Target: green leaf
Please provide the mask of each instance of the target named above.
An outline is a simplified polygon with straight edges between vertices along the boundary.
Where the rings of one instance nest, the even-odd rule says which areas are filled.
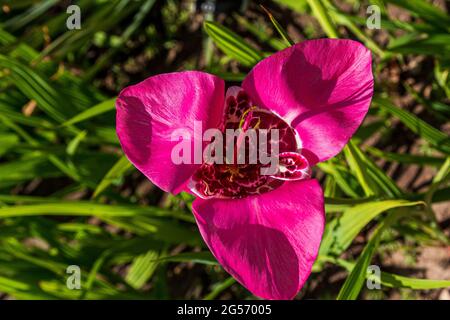
[[[364,191],[365,195],[370,197],[379,194],[378,187],[370,177],[368,174],[367,166],[363,159],[359,158],[360,154],[354,148],[353,144],[349,143],[344,149],[345,156],[348,163],[350,167],[355,174]]]
[[[308,3],[314,15],[318,21],[322,28],[329,38],[339,38],[337,30],[335,25],[327,11],[324,6],[322,2],[322,0],[307,0]]]
[[[355,183],[357,184],[358,182],[352,174],[345,167],[335,164],[332,160],[327,161],[316,165],[324,172],[330,175],[335,179],[336,183],[345,194],[353,198],[358,198],[359,196],[357,188],[355,188]]]
[[[239,24],[258,39],[259,42],[266,44],[270,46],[277,51],[283,50],[290,45],[286,45],[285,41],[275,37],[272,37],[265,29],[258,26],[250,22],[245,18],[239,15],[234,15],[234,16]],[[245,77],[245,73],[242,78],[237,81],[242,81]]]
[[[363,286],[363,284],[367,274],[367,269],[380,241],[382,233],[394,222],[398,219],[400,215],[396,213],[393,213],[387,217],[378,225],[371,238],[365,247],[358,259],[355,266],[343,285],[337,297],[338,300],[356,300]]]
[[[445,160],[444,158],[428,156],[417,155],[398,153],[388,152],[378,149],[374,147],[368,147],[366,150],[373,155],[380,158],[390,161],[406,164],[415,164],[423,166],[426,165],[435,166],[439,166],[443,164]]]
[[[92,196],[92,198],[96,198],[107,188],[116,180],[124,176],[124,175],[127,171],[133,167],[126,157],[127,156],[122,156],[114,165],[108,172],[96,188]]]
[[[142,207],[130,205],[111,205],[99,204],[86,201],[61,201],[57,203],[50,203],[27,205],[10,207],[0,208],[0,218],[45,215],[89,216],[108,217],[130,217],[142,215],[146,215],[162,217],[176,217],[184,214],[155,207]]]
[[[143,4],[140,2],[129,0],[111,0],[106,3],[102,2],[98,3],[90,1],[85,1],[83,5],[79,5],[84,11],[86,7],[97,4],[93,9],[91,14],[84,19],[83,20],[83,27],[78,31],[68,30],[60,35],[41,51],[39,60],[49,55],[61,57],[76,51],[85,46],[90,45],[95,34],[100,31],[106,32],[114,28],[116,28],[119,23],[130,15],[138,7]],[[63,21],[67,18],[66,16]]]
[[[202,251],[204,252],[192,252],[182,253],[175,255],[163,257],[161,257],[156,261],[163,262],[192,262],[201,264],[212,265],[218,265],[217,261],[211,253],[212,252],[206,251]]]
[[[450,35],[446,34],[430,33],[431,34],[416,33],[412,33],[401,37],[391,40],[388,47],[389,51],[404,54],[416,54],[431,55],[436,56],[442,58],[447,58],[450,52]]]
[[[131,265],[125,278],[125,281],[133,287],[133,288],[138,289],[142,288],[153,275],[158,265],[157,261],[160,253],[150,250],[147,253],[140,255],[134,259]]]
[[[355,206],[355,205],[364,204],[371,202],[375,200],[376,199],[372,197],[368,198],[350,199],[342,198],[337,198],[325,197],[325,205],[326,211],[327,213],[336,212],[342,212],[346,210]],[[3,197],[5,200],[9,200],[7,196],[5,199],[5,196],[0,195],[0,201]]]
[[[90,271],[89,272],[87,280],[82,288],[82,291],[80,295],[79,299],[85,299],[88,293],[92,292],[93,290],[92,289],[98,273],[100,272],[100,270],[105,263],[107,258],[110,254],[110,250],[105,250],[95,261]]]
[[[406,9],[413,13],[417,16],[421,18],[430,24],[442,29],[446,30],[450,30],[450,19],[446,13],[435,6],[423,0],[386,0],[387,2]]]
[[[63,122],[68,114],[68,110],[72,111],[73,108],[70,108],[71,102],[60,95],[57,90],[50,85],[42,76],[30,68],[6,56],[0,55],[0,67],[9,69],[11,73],[10,75],[11,79],[21,92],[31,100],[35,100],[37,102],[37,106],[58,122]]]
[[[345,26],[360,40],[370,49],[376,54],[377,54],[382,58],[386,58],[386,53],[380,48],[376,42],[372,40],[370,36],[368,36],[364,33],[364,29],[356,25],[348,16],[344,14],[339,10],[329,1],[325,1],[324,5],[325,5],[330,16],[335,20],[337,24],[341,24]]]
[[[14,134],[1,134],[0,137],[0,157],[7,152],[12,148],[18,144],[19,140],[18,136]]]
[[[2,24],[4,28],[15,31],[28,25],[32,23],[36,19],[44,15],[51,8],[58,3],[58,0],[48,0],[44,1],[39,2],[41,3],[36,3],[23,13],[16,15],[12,18],[6,21]]]
[[[444,184],[450,180],[450,157],[447,157],[446,161],[444,163],[435,175],[432,181],[432,183],[425,195],[425,199],[424,197],[425,202],[429,205],[428,208],[430,214],[431,214],[432,218],[436,217],[435,216],[432,210],[431,206],[433,199],[434,194],[442,184]],[[437,221],[435,221],[435,222],[437,226]]]
[[[373,201],[356,205],[346,210],[343,215],[331,221],[326,227],[321,246],[321,255],[332,253],[338,255],[348,248],[349,246],[355,238],[367,224],[379,215],[384,212],[394,208],[422,205],[425,203],[421,201],[412,202],[405,200],[386,200],[384,201]]]
[[[434,177],[432,182],[435,184],[444,182],[448,177],[450,173],[450,157],[447,157],[446,161],[443,164],[439,170]]]
[[[403,109],[398,108],[392,104],[389,100],[380,98],[375,98],[374,102],[382,108],[391,114],[396,117],[406,126],[412,131],[422,137],[437,149],[450,155],[450,137],[437,129],[433,127],[413,114]]]
[[[425,279],[411,278],[385,272],[381,272],[381,283],[386,286],[396,288],[407,288],[417,290],[425,290],[445,288],[450,288],[450,280],[439,280]]]
[[[20,280],[14,280],[6,277],[0,276],[0,291],[4,293],[8,294],[18,299],[31,300],[48,300],[57,299],[57,297],[51,294],[45,292],[35,284],[30,284],[29,282]]]
[[[293,40],[291,39],[287,33],[274,17],[271,12],[262,5],[260,3],[260,6],[265,12],[268,16],[272,23],[275,27],[278,32],[284,40],[286,42],[287,46],[291,46],[295,44]]]
[[[108,223],[132,232],[139,235],[143,235],[151,234],[154,238],[168,243],[175,244],[183,243],[188,245],[197,246],[202,244],[201,238],[198,233],[182,224],[166,219],[159,219],[147,216],[123,217],[117,216],[111,217],[104,215],[98,217]]]
[[[47,158],[43,157],[29,157],[26,159],[19,159],[13,162],[1,163],[0,166],[0,186],[13,185],[39,177],[58,177],[62,175],[62,173],[55,169],[54,165],[49,162]]]
[[[72,118],[62,124],[62,126],[68,126],[87,120],[97,116],[104,113],[115,109],[115,104],[116,98],[112,98],[112,99],[107,100],[100,103],[78,114]]]
[[[68,155],[73,156],[76,152],[77,149],[80,144],[85,138],[87,134],[87,131],[80,131],[67,145],[66,151]]]
[[[203,299],[206,300],[212,300],[214,299],[221,293],[235,283],[236,283],[236,280],[234,278],[230,277],[229,278],[222,282],[215,284],[212,291]]]
[[[394,197],[402,197],[402,192],[392,179],[388,176],[368,157],[363,153],[355,143],[351,140],[344,150],[349,165],[356,174],[367,195],[370,196],[376,194],[382,194]]]
[[[308,8],[308,5],[307,0],[275,0],[275,2],[276,2],[285,6],[286,6],[291,9],[303,14],[307,12]]]
[[[111,59],[119,52],[122,47],[139,28],[142,24],[156,2],[156,0],[146,0],[140,7],[138,11],[133,18],[133,20],[127,27],[122,34],[119,40],[122,45],[115,47],[111,48],[105,53],[96,61],[95,65],[88,70],[84,79],[90,79],[100,70],[106,65],[110,63]]]
[[[444,288],[450,287],[450,280],[442,280],[424,279],[407,277],[382,271],[381,270],[380,279],[376,279],[375,275],[371,274],[366,274],[366,279],[372,279],[375,281],[380,280],[381,284],[384,286],[392,288],[406,288],[416,290],[428,290]],[[323,257],[325,261],[331,262],[343,267],[350,272],[354,269],[355,263],[341,259],[336,259],[327,257]]]
[[[21,113],[8,109],[4,107],[0,104],[0,117],[4,117],[10,119],[12,122],[28,126],[40,128],[45,128],[49,129],[54,127],[55,126],[48,121],[48,120],[38,116],[28,117],[24,115]]]
[[[237,60],[244,65],[250,67],[254,65],[263,58],[263,54],[245,42],[245,40],[227,28],[217,23],[209,21],[204,22],[204,28],[207,33],[213,40],[220,49],[228,56]]]
[[[8,203],[42,203],[57,202],[59,198],[49,197],[26,196],[20,195],[10,195],[0,194],[0,201]]]

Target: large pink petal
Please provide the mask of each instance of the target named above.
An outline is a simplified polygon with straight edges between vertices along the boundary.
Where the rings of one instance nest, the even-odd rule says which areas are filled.
[[[258,63],[244,80],[243,87],[254,103],[272,110],[276,112],[295,127],[299,133],[306,153],[313,153],[313,158],[309,160],[314,162],[327,160],[340,152],[362,122],[368,110],[373,92],[373,78],[371,66],[371,52],[360,43],[350,40],[326,39],[317,39],[302,42],[277,53]]]
[[[241,199],[228,200],[210,199],[206,200],[196,199],[193,203],[193,211],[203,238],[214,255],[224,268],[228,272],[255,295],[268,299],[292,299],[302,287],[309,275],[317,255],[324,227],[324,205],[323,194],[320,186],[316,180],[305,180],[286,183],[274,191]]]
[[[192,163],[194,151],[193,147],[194,137],[201,140],[203,132],[210,128],[217,128],[223,119],[224,93],[224,82],[220,78],[206,73],[193,71],[186,71],[159,75],[151,77],[140,83],[126,88],[120,93],[116,103],[117,112],[116,119],[116,125],[117,133],[123,149],[128,158],[142,173],[163,190],[176,193],[184,187],[187,181],[199,165],[194,164],[174,164],[171,158],[172,149],[180,141],[172,141],[172,134],[176,129],[181,129],[191,137],[192,151]],[[199,137],[194,135],[194,121],[202,121],[202,128]]]

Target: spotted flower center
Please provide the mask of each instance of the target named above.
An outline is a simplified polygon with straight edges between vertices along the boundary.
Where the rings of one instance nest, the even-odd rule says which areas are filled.
[[[224,120],[221,129],[224,134],[227,129],[239,130],[242,134],[237,136],[235,146],[233,162],[224,159],[223,164],[211,163],[203,163],[199,169],[194,173],[189,184],[190,189],[201,198],[238,198],[265,193],[280,187],[285,181],[305,179],[310,176],[310,169],[306,158],[299,153],[300,147],[299,138],[295,129],[274,113],[253,105],[248,96],[243,90],[234,95],[229,95],[226,101]],[[277,166],[274,171],[269,174],[263,174],[263,169],[271,166],[260,162],[252,163],[249,158],[250,149],[255,141],[249,141],[243,134],[249,129],[254,129],[257,133],[264,128],[268,142],[264,146],[269,155],[278,157]],[[245,160],[243,164],[237,160],[238,148],[245,148]],[[277,139],[278,153],[274,154],[270,144],[276,136],[274,128],[278,131]],[[258,141],[257,146],[261,148],[261,136],[256,134]],[[226,156],[227,150],[223,151]]]

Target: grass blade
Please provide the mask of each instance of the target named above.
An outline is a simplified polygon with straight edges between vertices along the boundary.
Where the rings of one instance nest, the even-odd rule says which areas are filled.
[[[405,200],[387,200],[383,201],[375,201],[359,204],[346,210],[341,217],[336,218],[328,224],[322,241],[321,251],[338,255],[348,248],[357,235],[361,232],[366,225],[380,214],[394,208],[415,206],[424,204],[424,202],[420,201],[413,202]]]
[[[380,98],[375,98],[374,102],[378,105],[384,110],[388,112],[392,115],[396,117],[407,127],[412,131],[422,137],[437,149],[447,154],[450,154],[450,137],[439,130],[433,127],[413,114],[405,110],[398,108],[392,104],[389,100]]]
[[[147,253],[140,255],[134,259],[130,267],[126,276],[125,281],[135,289],[139,289],[143,287],[146,283],[152,276],[158,265],[158,261],[159,253],[152,250],[147,252]]]
[[[102,192],[116,180],[122,177],[127,171],[133,167],[132,165],[125,156],[122,156],[117,162],[108,172],[96,188],[92,196],[93,199],[97,198]]]
[[[115,109],[115,102],[116,98],[112,98],[112,99],[107,100],[100,103],[78,114],[72,118],[63,123],[62,126],[68,126],[87,120],[97,116],[104,113]]]
[[[382,233],[400,217],[400,212],[395,212],[384,219],[382,223],[379,224],[357,261],[355,266],[343,285],[337,297],[337,300],[356,300],[362,288],[367,273],[367,269],[380,241]]]
[[[322,2],[322,0],[307,0],[308,3],[314,15],[318,21],[322,28],[329,38],[339,38],[336,26],[335,25],[327,11],[324,6]]]
[[[275,27],[278,32],[284,40],[288,46],[291,46],[295,44],[293,40],[291,39],[287,33],[278,22],[274,17],[271,12],[262,5],[260,3],[260,6],[265,12],[268,16],[272,23]]]
[[[213,40],[222,51],[230,57],[237,60],[246,66],[254,66],[257,62],[263,58],[263,54],[245,42],[245,40],[227,28],[217,23],[209,21],[204,22],[204,28],[207,33]]]

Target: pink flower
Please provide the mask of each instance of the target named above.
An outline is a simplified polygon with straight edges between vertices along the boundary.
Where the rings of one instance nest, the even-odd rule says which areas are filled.
[[[197,195],[192,207],[199,228],[204,240],[223,268],[255,295],[269,299],[291,299],[299,292],[309,275],[318,253],[324,227],[324,204],[323,193],[318,181],[309,177],[310,168],[318,162],[325,161],[340,152],[362,122],[368,110],[373,92],[373,82],[370,51],[358,42],[347,40],[321,39],[302,42],[277,53],[259,62],[247,76],[240,87],[230,87],[225,94],[223,80],[207,73],[192,71],[163,74],[151,77],[136,85],[124,88],[117,101],[117,133],[124,151],[130,161],[155,184],[165,191],[175,193],[188,191]],[[203,132],[210,128],[236,128],[241,126],[257,128],[276,128],[280,130],[280,164],[284,169],[271,176],[259,175],[258,165],[173,164],[171,150],[178,142],[171,139],[173,131],[182,128],[193,133],[193,121],[201,121]]]

